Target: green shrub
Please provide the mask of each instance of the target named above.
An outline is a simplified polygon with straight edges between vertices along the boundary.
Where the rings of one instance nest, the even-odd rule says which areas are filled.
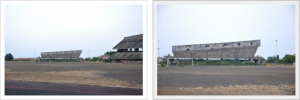
[[[203,61],[194,61],[194,65],[233,65],[237,66],[242,65],[242,62],[241,61],[233,60],[205,60]],[[249,61],[245,61],[245,65],[250,65]],[[253,65],[258,65],[260,64],[254,63],[250,63]]]
[[[109,63],[111,61],[108,59],[104,59],[103,62],[105,63]]]
[[[179,64],[181,66],[185,66],[185,62],[187,61],[180,61]]]
[[[11,53],[9,53],[5,55],[5,61],[12,61],[14,57],[13,56]]]
[[[162,61],[158,63],[163,67],[165,67],[166,64]]]
[[[94,57],[93,56],[92,61],[96,61],[100,59],[98,57]]]
[[[117,52],[115,51],[108,51],[103,55],[112,55]]]
[[[295,61],[295,56],[291,55],[285,55],[285,57],[279,61],[279,63],[290,64],[294,63]]]

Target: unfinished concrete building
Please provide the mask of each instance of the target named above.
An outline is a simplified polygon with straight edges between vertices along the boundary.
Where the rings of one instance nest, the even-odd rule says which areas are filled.
[[[72,50],[68,51],[60,51],[46,52],[42,52],[41,54],[41,58],[44,59],[71,59],[78,60],[80,55],[82,52],[82,50]]]
[[[143,59],[143,34],[138,34],[140,35],[135,35],[126,37],[114,47],[113,48],[113,49],[117,49],[117,52],[113,54],[110,58],[111,61],[117,63],[142,63]]]
[[[169,60],[180,59],[191,59],[216,60],[252,60],[252,59],[256,61],[259,60],[260,57],[255,57],[255,54],[258,48],[259,46],[260,48],[260,40],[252,40],[248,41],[240,41],[232,42],[216,43],[200,44],[182,45],[178,45],[172,46],[172,51],[174,55],[174,56],[167,58],[169,59],[167,63],[169,64]]]

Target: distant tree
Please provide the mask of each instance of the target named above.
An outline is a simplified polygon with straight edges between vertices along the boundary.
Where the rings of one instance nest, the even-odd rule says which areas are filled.
[[[85,58],[85,61],[87,61],[91,60],[90,57]]]
[[[280,59],[280,63],[286,63],[286,64],[290,63],[294,63],[295,61],[295,56],[291,55],[285,55],[285,56],[281,61]]]
[[[112,55],[117,52],[115,51],[108,51],[103,55]]]
[[[7,53],[9,54],[6,54],[5,59],[5,61],[12,61],[14,57],[13,56],[11,53]]]
[[[170,54],[167,55],[170,56]]]
[[[94,57],[93,56],[92,61],[96,61],[100,59],[98,57]]]
[[[275,63],[276,61],[276,57],[274,56],[269,56],[267,60],[268,63]]]

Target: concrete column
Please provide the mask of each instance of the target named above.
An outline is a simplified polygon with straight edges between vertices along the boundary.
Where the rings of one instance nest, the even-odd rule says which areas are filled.
[[[193,65],[193,57],[192,59],[192,67]]]
[[[167,68],[169,65],[169,58],[167,58]]]

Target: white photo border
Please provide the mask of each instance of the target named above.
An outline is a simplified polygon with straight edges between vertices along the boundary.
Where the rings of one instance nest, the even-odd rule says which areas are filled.
[[[73,100],[84,99],[84,100],[91,99],[106,99],[104,100],[111,99],[131,99],[146,100],[148,96],[148,81],[147,74],[148,64],[147,66],[148,57],[147,52],[149,52],[147,43],[148,39],[147,38],[148,34],[147,29],[147,1],[145,0],[146,1],[139,0],[141,1],[1,1],[1,59],[0,57],[1,65],[1,69],[0,80],[1,84],[0,89],[0,99],[26,99],[30,100],[37,99],[41,100],[42,99],[69,99]],[[85,4],[90,5],[142,5],[143,7],[143,59],[143,95],[139,96],[135,96],[127,95],[129,96],[121,95],[95,95],[91,96],[81,95],[77,95],[53,96],[47,96],[43,95],[41,96],[37,95],[23,96],[5,96],[4,88],[5,90],[4,79],[5,71],[4,64],[5,60],[4,62],[5,35],[5,30],[4,25],[5,17],[4,19],[5,13],[5,5],[39,5],[44,4],[48,5],[55,4],[63,4],[68,5],[72,4],[81,5]]]
[[[153,79],[153,98],[156,99],[207,99],[280,99],[284,100],[289,99],[299,99],[299,1],[283,1],[285,0],[279,1],[274,1],[268,0],[270,1],[153,1],[153,32]],[[265,5],[263,4],[279,5],[288,4],[295,5],[295,22],[296,20],[295,27],[296,50],[295,55],[296,53],[296,61],[295,72],[296,70],[295,77],[295,95],[293,96],[242,96],[234,96],[230,95],[224,96],[216,95],[206,96],[208,95],[203,96],[199,95],[200,96],[190,96],[170,95],[166,96],[166,95],[162,96],[158,96],[157,93],[157,48],[157,6],[160,5],[208,5],[208,4],[213,5],[235,5],[244,4],[248,5],[257,4]]]

